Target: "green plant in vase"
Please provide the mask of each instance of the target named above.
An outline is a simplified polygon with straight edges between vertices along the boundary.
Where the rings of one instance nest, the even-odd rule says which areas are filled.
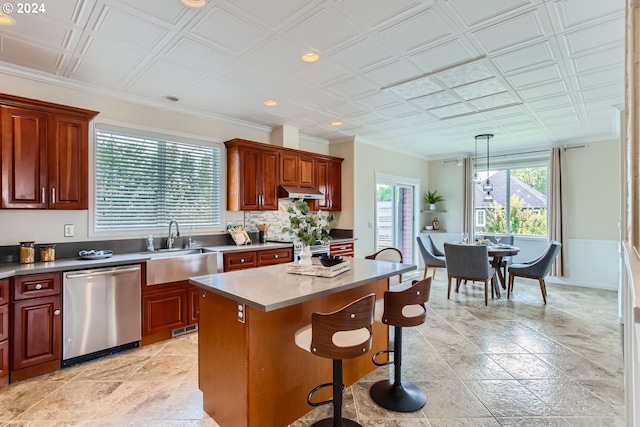
[[[289,219],[290,223],[288,227],[283,228],[283,231],[288,233],[292,236],[294,243],[303,246],[309,246],[314,244],[318,241],[328,244],[331,238],[329,236],[331,229],[330,223],[335,220],[333,214],[327,214],[321,211],[312,211],[307,202],[303,199],[298,199],[287,208],[287,212],[290,214]]]
[[[437,194],[437,190],[432,191],[427,191],[427,192],[424,197],[424,202],[428,204],[429,206],[429,210],[435,210],[436,208],[435,204],[439,202],[445,201],[444,197],[440,195]]]

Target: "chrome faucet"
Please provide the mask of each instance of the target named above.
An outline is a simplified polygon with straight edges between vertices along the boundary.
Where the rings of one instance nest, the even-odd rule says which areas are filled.
[[[169,223],[169,227],[167,241],[167,249],[172,249],[175,237],[179,237],[180,235],[179,228],[178,224],[176,220],[171,220]],[[175,224],[176,230],[176,234],[172,234],[172,225]]]

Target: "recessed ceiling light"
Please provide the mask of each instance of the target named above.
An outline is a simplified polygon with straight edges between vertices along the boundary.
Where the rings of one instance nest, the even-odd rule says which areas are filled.
[[[263,103],[265,106],[272,107],[277,105],[278,103],[277,101],[273,100],[265,100]]]
[[[181,2],[185,5],[189,7],[195,8],[199,8],[205,6],[206,4],[206,0],[181,0]]]
[[[179,101],[179,98],[175,96],[171,95],[167,95],[163,97],[165,98],[165,99],[170,101],[175,102]]]
[[[15,25],[15,20],[11,17],[2,13],[0,13],[0,25]]]
[[[341,126],[343,123],[341,121],[337,120],[330,123],[332,124],[330,125],[335,126]]]
[[[301,61],[309,63],[313,63],[319,60],[320,58],[318,54],[314,52],[310,51],[305,53],[301,56]]]

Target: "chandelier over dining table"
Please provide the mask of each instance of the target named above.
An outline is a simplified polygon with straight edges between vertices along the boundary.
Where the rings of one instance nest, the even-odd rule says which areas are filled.
[[[478,140],[486,139],[486,165],[487,175],[486,180],[482,187],[482,189],[484,194],[483,201],[489,203],[494,201],[492,193],[493,189],[493,185],[489,178],[489,161],[490,157],[489,146],[489,140],[495,135],[491,134],[481,134],[475,136],[476,144],[476,153]]]

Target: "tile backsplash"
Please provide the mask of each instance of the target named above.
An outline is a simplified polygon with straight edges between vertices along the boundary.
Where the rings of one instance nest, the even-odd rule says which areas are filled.
[[[289,226],[289,215],[287,211],[288,207],[292,204],[293,200],[289,199],[279,199],[279,209],[276,211],[245,211],[245,229],[250,232],[257,231],[257,224],[270,224],[270,225],[267,231],[267,238],[273,240],[290,239],[288,233],[283,232],[282,229]]]

